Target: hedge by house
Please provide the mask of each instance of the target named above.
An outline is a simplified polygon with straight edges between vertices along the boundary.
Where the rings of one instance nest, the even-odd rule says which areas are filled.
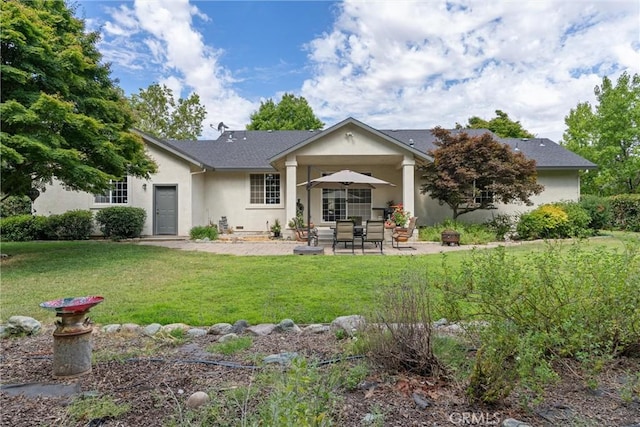
[[[609,197],[613,218],[613,227],[619,229],[629,231],[640,232],[640,194],[621,194]]]
[[[562,203],[546,204],[541,206],[528,213],[522,214],[516,228],[520,238],[525,240],[554,238],[581,237],[593,234],[589,227],[591,220],[590,214],[577,203],[573,202],[560,202]]]
[[[93,216],[91,212],[86,210],[72,210],[59,215],[52,215],[47,218],[47,228],[46,232],[48,238],[56,240],[88,240],[93,229]]]
[[[583,195],[580,199],[580,206],[587,211],[591,219],[589,223],[589,228],[593,230],[609,229],[612,228],[613,220],[611,205],[609,198],[592,195]]]
[[[59,215],[43,216],[32,215],[28,214],[24,215],[18,215],[0,219],[0,230],[2,241],[22,241],[45,240],[85,240],[89,238],[93,227],[93,219],[91,211],[81,210],[72,210]]]
[[[128,238],[135,238],[140,237],[146,218],[146,213],[144,209],[132,207],[116,207],[105,208],[97,212],[95,219],[99,226],[101,231],[105,237],[117,240]]]

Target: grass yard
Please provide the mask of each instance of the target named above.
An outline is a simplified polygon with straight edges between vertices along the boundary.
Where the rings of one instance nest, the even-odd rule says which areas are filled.
[[[101,324],[130,322],[142,324],[183,322],[195,326],[245,319],[251,323],[276,322],[284,318],[291,318],[298,323],[328,322],[341,315],[367,313],[387,285],[400,283],[407,274],[427,276],[437,281],[442,271],[443,255],[370,257],[303,257],[297,256],[245,257],[181,251],[134,244],[99,241],[49,242],[2,243],[1,251],[12,256],[2,261],[0,289],[0,321],[5,322],[11,315],[26,315],[45,322],[52,322],[55,317],[53,313],[40,308],[38,303],[63,297],[101,295],[106,301],[92,309],[91,318]],[[585,247],[622,248],[624,239],[638,239],[638,234],[620,234],[591,239]],[[507,248],[509,252],[521,257],[544,248],[544,243]],[[448,253],[446,257],[448,268],[456,268],[471,254],[466,251]],[[434,318],[442,315],[435,306]]]

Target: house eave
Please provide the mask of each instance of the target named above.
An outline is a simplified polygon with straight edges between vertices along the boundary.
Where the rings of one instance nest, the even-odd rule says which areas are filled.
[[[205,164],[192,157],[178,149],[168,144],[162,140],[139,130],[134,128],[131,131],[153,145],[162,149],[202,169],[207,170],[215,170],[215,168]]]
[[[539,170],[594,170],[599,168],[595,165],[593,166],[537,166],[536,169]]]

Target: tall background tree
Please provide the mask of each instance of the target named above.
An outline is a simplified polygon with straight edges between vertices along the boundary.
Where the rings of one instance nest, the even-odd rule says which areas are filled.
[[[183,140],[195,140],[202,134],[203,122],[207,114],[205,107],[200,104],[199,94],[193,93],[186,99],[180,98],[176,101],[172,90],[165,85],[154,83],[146,89],[140,89],[139,93],[131,96],[129,100],[134,112],[135,122],[135,127],[142,131],[161,138]]]
[[[464,132],[452,133],[439,127],[432,131],[437,140],[433,143],[438,147],[428,153],[435,160],[422,169],[425,182],[420,189],[422,194],[429,194],[441,204],[446,204],[451,208],[454,220],[466,213],[482,209],[492,209],[495,202],[508,203],[519,201],[531,205],[530,196],[541,193],[544,187],[536,182],[537,176],[535,160],[526,159],[523,154],[513,152],[510,147],[497,141],[488,133],[473,137]]]
[[[324,123],[318,119],[304,97],[296,97],[292,94],[284,94],[280,102],[276,103],[271,99],[261,103],[259,110],[253,113],[250,118],[251,122],[246,128],[249,130],[317,130],[323,127]]]
[[[1,65],[0,120],[1,190],[4,197],[15,195],[30,195],[33,200],[46,183],[56,178],[69,188],[97,193],[109,188],[111,179],[118,179],[126,175],[145,177],[156,170],[156,165],[146,156],[141,139],[129,131],[133,118],[122,91],[110,77],[110,67],[101,63],[101,56],[96,47],[98,33],[86,33],[83,21],[74,17],[73,12],[63,1],[35,0],[10,0],[3,2],[1,13]]]
[[[530,131],[525,130],[519,121],[514,121],[509,118],[507,113],[500,110],[495,110],[496,117],[489,120],[488,121],[477,116],[474,116],[468,119],[467,125],[463,126],[456,122],[456,129],[487,129],[502,138],[533,138],[534,136]]]
[[[597,101],[595,109],[588,103],[579,103],[565,118],[566,129],[561,142],[570,150],[582,156],[598,165],[598,169],[582,173],[581,182],[581,193],[605,196],[623,193],[640,193],[640,76],[636,74],[632,76],[625,72],[619,78],[615,86],[608,77],[604,77],[601,85],[594,88]]]

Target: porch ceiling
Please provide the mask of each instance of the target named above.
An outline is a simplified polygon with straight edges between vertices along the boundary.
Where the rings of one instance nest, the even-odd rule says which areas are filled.
[[[398,167],[400,167],[403,157],[402,155],[368,155],[346,156],[331,156],[327,155],[309,156],[301,155],[296,157],[298,165],[330,165],[347,166],[370,165],[392,165]]]

